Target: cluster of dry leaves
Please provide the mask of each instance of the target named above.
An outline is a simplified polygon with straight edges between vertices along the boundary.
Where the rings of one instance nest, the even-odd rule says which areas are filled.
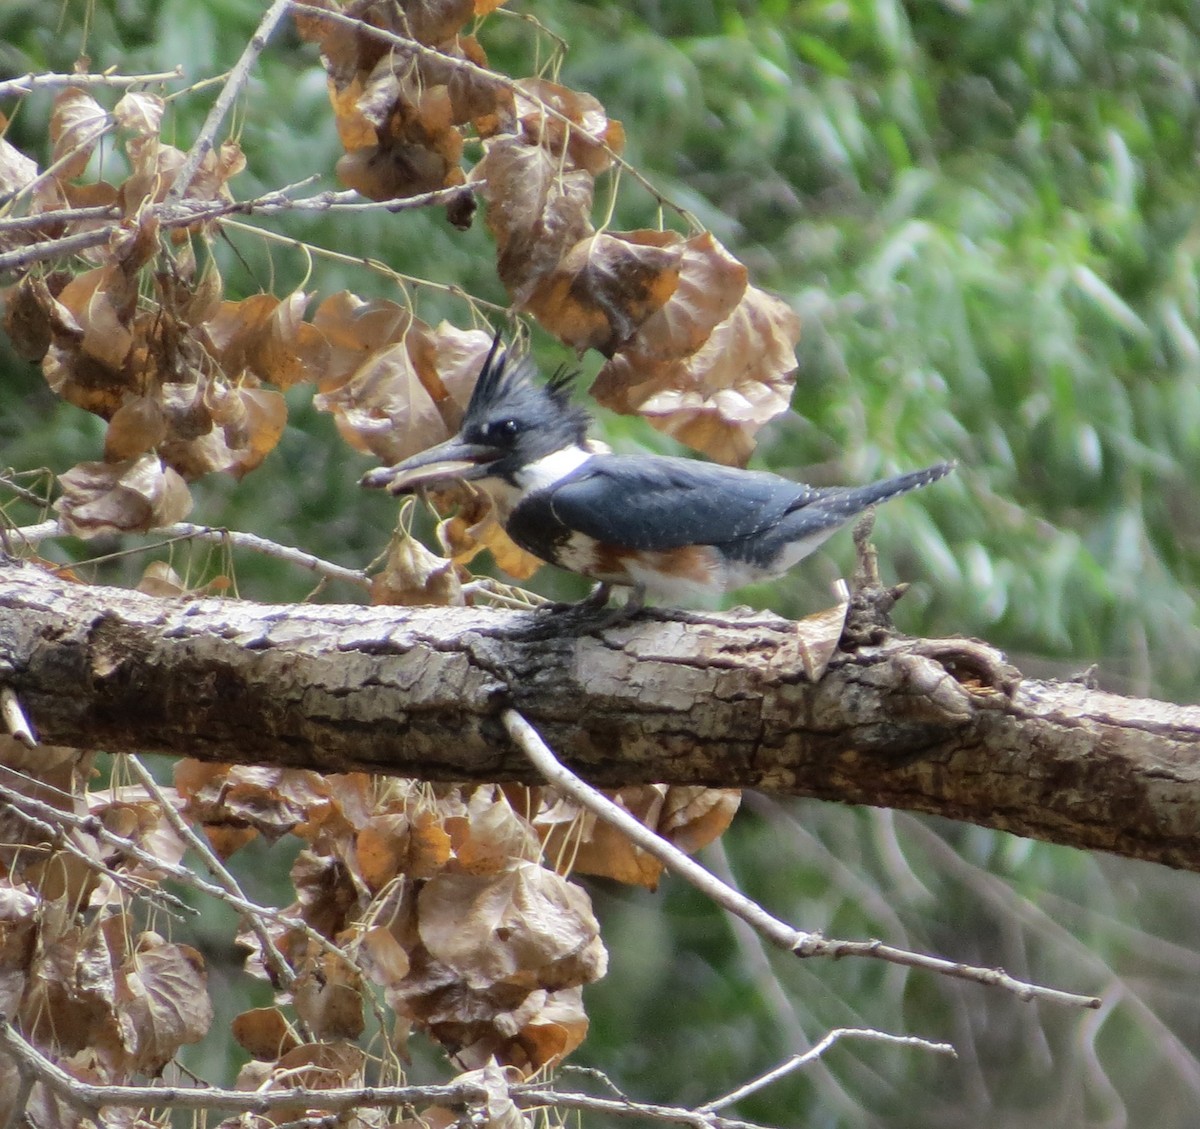
[[[233,1037],[252,1057],[237,1079],[240,1089],[286,1089],[301,1080],[316,1089],[400,1081],[409,1033],[420,1030],[441,1044],[465,1072],[503,1065],[511,1077],[526,1077],[578,1047],[588,1029],[580,988],[604,974],[607,957],[586,891],[563,876],[570,869],[654,887],[659,865],[610,828],[549,789],[516,786],[463,788],[357,774],[331,777],[302,771],[179,762],[173,787],[154,795],[133,784],[83,795],[77,786],[90,764],[72,749],[26,749],[6,737],[0,743],[2,764],[37,778],[19,793],[75,819],[58,846],[45,843],[46,811],[12,804],[3,823],[7,875],[0,883],[0,1012],[15,1018],[25,1036],[81,1081],[110,1084],[159,1073],[183,1045],[202,1038],[212,1019],[204,962],[198,951],[134,924],[133,904],[179,870],[187,846],[166,819],[164,801],[205,832],[215,851],[225,858],[261,835],[272,841],[290,833],[305,844],[290,870],[297,899],[281,911],[247,918],[237,941],[249,951],[247,969],[273,985],[277,1003],[244,1011],[233,1022]],[[723,832],[737,806],[737,793],[690,788],[638,787],[617,794],[621,803],[666,838],[691,851]],[[49,1092],[38,1092],[37,1102],[56,1110],[54,1124],[77,1124]],[[16,1082],[0,1055],[0,1096]],[[282,1106],[270,1115],[279,1122],[304,1113]],[[376,1036],[371,1056],[359,1046],[364,1033]]]
[[[443,438],[456,426],[478,359],[480,334],[427,326],[399,304],[335,293],[307,315],[311,294],[229,299],[208,247],[244,158],[233,140],[209,153],[177,202],[168,198],[186,154],[162,140],[164,99],[149,92],[128,92],[109,111],[84,87],[67,87],[54,98],[50,158],[44,167],[0,138],[0,196],[13,227],[0,220],[0,251],[57,243],[66,251],[84,239],[74,267],[32,268],[2,293],[5,329],[20,354],[39,363],[58,395],[108,421],[103,457],[62,475],[61,517],[67,529],[82,536],[163,526],[185,515],[192,504],[186,483],[215,470],[243,475],[261,463],[281,436],[288,414],[282,391],[306,381],[355,447],[390,462]],[[485,70],[482,48],[461,26],[495,3],[403,4],[357,1],[345,8],[361,25],[323,18],[312,5],[296,17],[302,34],[318,42],[329,75],[330,99],[346,153],[337,168],[344,181],[373,198],[391,198],[466,182],[461,162],[466,131],[482,141],[484,153],[468,175],[487,205],[487,222],[497,241],[498,269],[515,305],[576,350],[597,349],[609,358],[593,391],[601,402],[622,412],[640,411],[661,428],[723,462],[744,462],[760,425],[787,408],[799,322],[787,306],[748,284],[746,270],[707,233],[597,231],[590,219],[597,177],[617,161],[625,135],[596,99],[540,78],[513,81]],[[122,179],[83,181],[95,154],[109,144],[105,167],[124,172]]]
[[[152,529],[182,519],[192,506],[188,483],[216,470],[245,476],[276,446],[288,418],[284,390],[306,383],[351,447],[393,463],[456,431],[491,333],[423,323],[406,304],[337,292],[314,305],[308,292],[229,299],[209,246],[235,199],[229,183],[245,162],[232,139],[209,152],[186,187],[175,184],[187,154],[162,140],[164,99],[132,90],[108,109],[84,86],[67,86],[55,96],[48,158],[40,164],[0,136],[0,253],[21,253],[21,274],[1,293],[4,331],[60,397],[107,421],[103,455],[61,474],[60,523],[77,536]],[[580,987],[603,974],[606,957],[586,893],[564,876],[575,871],[653,887],[659,867],[610,828],[548,789],[434,787],[408,781],[180,764],[170,802],[227,856],[255,836],[297,835],[305,845],[292,871],[296,903],[244,932],[253,967],[274,984],[278,1003],[239,1016],[234,1035],[252,1057],[239,1084],[334,1086],[397,1076],[409,1031],[422,1031],[445,1046],[464,1070],[531,1072],[566,1056],[585,1035]],[[379,200],[462,186],[449,205],[451,223],[467,225],[481,197],[511,303],[575,350],[598,349],[607,359],[593,393],[616,411],[644,413],[657,426],[721,461],[744,462],[760,425],[787,408],[799,322],[784,304],[748,284],[746,270],[708,233],[597,230],[591,219],[597,178],[619,162],[625,134],[596,99],[539,77],[515,80],[487,71],[484,50],[464,26],[501,0],[319,0],[294,14],[300,35],[319,46],[344,154],[336,173],[361,194]],[[28,811],[4,837],[10,872],[0,883],[0,1011],[79,1079],[112,1082],[158,1073],[182,1045],[202,1037],[211,1016],[200,954],[135,921],[134,903],[169,921],[153,898],[184,852],[156,797],[134,787],[87,794],[87,766],[75,752],[38,749],[35,762],[4,738],[3,766],[36,777],[30,796],[58,810],[68,829],[56,837]],[[484,546],[519,580],[539,565],[505,538],[480,496],[463,489],[440,499],[450,514],[439,528],[444,558],[399,535],[373,590],[376,602],[463,602],[461,565]],[[735,793],[640,787],[617,795],[638,818],[690,851],[722,833],[738,803]],[[384,1051],[369,1059],[355,1041],[382,1032]],[[479,142],[483,157],[465,171],[465,145]],[[86,179],[101,151],[107,179]],[[73,1125],[65,1105],[49,1121]]]

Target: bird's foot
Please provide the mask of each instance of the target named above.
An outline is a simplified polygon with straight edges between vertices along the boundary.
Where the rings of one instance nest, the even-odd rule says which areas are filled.
[[[585,617],[595,621],[588,624],[589,631],[594,633],[627,623],[636,617],[644,608],[645,590],[640,586],[634,587],[624,603],[612,609],[607,608],[612,586],[605,582],[599,582],[588,596],[577,602],[562,602],[543,605],[537,610],[539,614],[547,613]]]
[[[543,604],[536,609],[539,614],[563,615],[568,614],[591,614],[604,609],[608,602],[611,591],[610,585],[599,581],[587,596],[577,601],[560,601]]]

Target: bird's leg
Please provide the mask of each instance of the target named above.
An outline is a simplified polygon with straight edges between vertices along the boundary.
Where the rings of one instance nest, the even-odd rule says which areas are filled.
[[[623,625],[631,621],[643,610],[645,603],[646,590],[644,585],[639,584],[633,586],[625,603],[607,613],[596,626],[595,631],[602,631],[611,627]]]

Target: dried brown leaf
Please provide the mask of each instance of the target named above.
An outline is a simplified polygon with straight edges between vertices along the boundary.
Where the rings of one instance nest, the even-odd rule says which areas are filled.
[[[425,812],[413,816],[403,813],[384,813],[373,815],[358,832],[355,841],[355,857],[358,871],[371,891],[379,891],[400,875],[416,879],[432,876],[448,861],[451,851],[450,838],[431,813]]]
[[[148,91],[127,91],[114,107],[113,115],[118,125],[122,128],[141,135],[156,135],[160,132],[165,105],[163,98]]]
[[[117,373],[121,370],[133,344],[133,335],[128,326],[134,314],[138,287],[114,263],[82,273],[71,280],[56,299],[72,316],[84,332],[78,347],[93,359]]]
[[[0,1012],[10,1016],[15,1015],[25,988],[42,931],[37,918],[39,902],[34,894],[5,885],[0,887]]]
[[[247,1010],[236,1016],[231,1025],[232,1034],[237,1043],[255,1059],[272,1062],[300,1045],[294,1030],[280,1009],[274,1006]]]
[[[795,346],[800,330],[799,318],[784,302],[750,286],[732,314],[715,329],[704,346],[680,365],[672,366],[665,389],[645,399],[638,409],[654,426],[722,462],[743,465],[754,448],[754,435],[764,423],[788,410],[796,366]]]
[[[440,605],[447,606],[464,606],[465,599],[455,563],[433,553],[407,531],[401,531],[393,537],[383,569],[371,578],[371,603],[377,605],[410,606]]]
[[[485,785],[472,790],[464,819],[446,820],[454,849],[455,869],[470,874],[491,874],[507,868],[514,859],[537,860],[540,855],[540,843],[531,825],[511,807],[504,793],[496,785]]]
[[[419,936],[432,955],[460,976],[469,988],[486,988],[501,981],[514,985],[555,989],[580,985],[603,976],[607,958],[586,892],[537,864],[517,861],[503,871],[486,875],[438,873],[423,888],[418,899]]]
[[[4,329],[18,355],[29,361],[40,362],[55,339],[69,345],[77,343],[82,339],[83,330],[70,311],[54,298],[45,280],[40,275],[28,274],[18,283],[5,289],[2,293],[5,305]]]
[[[528,1129],[533,1124],[529,1117],[520,1111],[512,1099],[508,1080],[503,1069],[494,1062],[489,1062],[481,1068],[463,1073],[453,1079],[453,1084],[480,1086],[487,1092],[488,1096],[483,1113],[483,1129]],[[519,1074],[513,1081],[521,1081]]]
[[[338,177],[347,188],[353,189],[369,199],[379,201],[418,195],[462,182],[461,170],[442,154],[424,145],[400,140],[383,145],[365,146],[344,154],[336,163],[335,170]]]
[[[669,232],[636,231],[623,233],[600,233],[575,244],[553,271],[539,280],[523,304],[546,330],[579,352],[593,348],[610,357],[648,318],[664,306],[674,292],[679,279],[682,250],[680,237]]]
[[[394,987],[408,975],[411,965],[408,955],[391,929],[377,925],[366,930],[362,936],[359,961],[365,975],[376,984],[386,988]]]
[[[161,400],[151,396],[135,396],[127,400],[113,415],[109,422],[105,436],[105,459],[109,464],[135,458],[155,448],[167,436],[167,425]]]
[[[0,198],[8,197],[22,191],[37,178],[39,171],[37,162],[20,151],[5,138],[0,137]]]
[[[58,166],[56,174],[59,180],[71,180],[83,173],[96,146],[110,123],[109,114],[83,87],[65,87],[54,99],[50,128],[50,137],[53,142],[52,161]]]
[[[721,836],[730,824],[740,805],[741,791],[736,789],[715,789],[698,786],[672,786],[667,791],[656,829],[662,837],[689,854],[694,853]]]
[[[362,1033],[364,1026],[362,977],[346,958],[339,953],[322,950],[312,959],[304,962],[292,990],[294,1007],[298,1016],[314,1036],[323,1040],[355,1039]]]
[[[64,493],[54,505],[64,529],[73,535],[86,538],[112,532],[143,532],[179,521],[191,510],[192,501],[184,480],[172,469],[164,466],[155,455],[148,453],[138,458],[115,463],[85,462],[58,477]]]
[[[313,315],[312,324],[323,335],[327,350],[326,367],[320,378],[318,387],[321,393],[329,393],[345,382],[364,362],[367,358],[385,345],[401,341],[413,322],[412,310],[386,299],[364,300],[344,289],[323,300]]]
[[[457,504],[457,512],[437,525],[437,536],[442,549],[456,564],[464,565],[485,548],[489,550],[498,566],[517,581],[529,578],[543,566],[544,562],[519,547],[508,536],[496,515],[490,496],[466,482],[437,493],[437,505],[443,512]]]
[[[131,1057],[132,1068],[144,1074],[156,1075],[174,1056],[182,1045],[197,1042],[206,1034],[214,1015],[207,990],[207,976],[201,954],[189,946],[167,942],[156,934],[147,932],[139,937],[132,951],[117,972],[116,1012],[122,1040]]]
[[[609,119],[603,106],[593,95],[575,91],[544,79],[528,78],[517,82],[516,109],[524,140],[529,144],[546,148],[557,160],[564,155],[569,166],[585,170],[594,178],[612,166],[614,154],[620,154],[624,147],[624,131],[620,122]]]
[[[591,391],[599,403],[621,413],[633,413],[641,402],[661,388],[664,365],[689,357],[705,343],[715,328],[731,314],[746,292],[748,271],[725,249],[706,231],[684,241],[677,285],[667,302],[658,311],[647,318],[638,331],[602,369]]]
[[[324,315],[326,303],[318,311],[318,326],[328,337],[336,364],[343,368],[361,356],[361,361],[348,377],[314,398],[317,409],[333,413],[340,433],[355,449],[366,450],[392,464],[449,437],[457,428],[479,370],[471,371],[470,357],[485,352],[491,340],[479,331],[463,333],[443,324],[436,331],[390,304],[354,308],[345,301]],[[367,341],[394,334],[399,338],[364,354],[353,348],[353,329],[358,328]]]
[[[559,158],[542,146],[529,144],[518,137],[504,134],[488,142],[485,155],[472,172],[472,180],[486,182],[480,193],[487,204],[487,224],[497,242],[499,276],[516,303],[525,301],[537,281],[555,269],[569,250],[592,233],[590,218],[595,182],[590,174],[582,170],[563,170]]]

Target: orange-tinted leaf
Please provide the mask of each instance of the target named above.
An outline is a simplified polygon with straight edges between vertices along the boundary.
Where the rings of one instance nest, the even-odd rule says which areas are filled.
[[[133,314],[137,286],[114,264],[84,272],[72,279],[58,296],[58,302],[70,313],[84,332],[78,346],[88,356],[115,372],[121,369],[133,345],[133,335],[127,325]],[[125,384],[126,378],[113,378]]]
[[[728,828],[739,806],[741,794],[737,789],[715,789],[698,786],[672,786],[667,791],[657,829],[661,836],[689,854],[694,853],[719,837]]]
[[[364,300],[344,289],[323,300],[313,315],[312,324],[324,337],[328,349],[326,367],[319,383],[321,393],[331,392],[360,367],[366,358],[386,344],[400,342],[414,320],[411,310],[387,299]]]
[[[732,256],[707,232],[690,237],[684,244],[677,286],[663,307],[646,319],[636,334],[600,372],[591,392],[600,404],[623,413],[633,413],[644,400],[661,388],[665,378],[662,364],[681,360],[696,352],[742,300],[747,287],[748,270]]]
[[[231,1030],[236,1042],[255,1059],[272,1062],[300,1044],[299,1040],[283,1013],[274,1007],[245,1010],[232,1020]]]
[[[86,462],[59,476],[64,495],[54,504],[64,529],[75,536],[86,538],[104,533],[145,531],[178,522],[191,510],[192,501],[184,480],[171,468],[163,466],[155,455],[148,453],[138,458],[116,463]]]
[[[722,462],[743,464],[754,448],[754,435],[765,422],[788,410],[796,365],[794,349],[800,330],[799,318],[785,303],[751,286],[731,315],[715,329],[705,345],[685,361],[669,368],[663,381],[666,388],[643,401],[639,409],[654,426]]]
[[[368,358],[350,379],[332,392],[319,394],[313,401],[317,409],[333,413],[341,436],[357,450],[368,451],[388,463],[395,463],[446,438],[449,434],[433,401],[424,387],[407,347],[402,341],[387,346]]]
[[[661,308],[673,294],[679,278],[681,257],[680,238],[672,233],[639,231],[624,233],[600,233],[582,241],[569,251],[553,272],[539,280],[524,305],[548,331],[580,353],[591,347],[609,356],[628,340],[645,320]]]
[[[407,954],[391,930],[381,926],[372,926],[362,936],[360,961],[367,976],[375,983],[384,987],[392,987],[401,981],[409,974],[410,962]]]
[[[462,821],[457,835],[453,835],[456,868],[469,874],[490,874],[504,869],[515,859],[538,860],[540,853],[540,844],[531,824],[514,811],[501,791],[494,786],[481,786],[473,791],[469,802],[467,819]]]
[[[462,334],[444,325],[434,332],[424,323],[410,318],[399,332],[399,339],[365,355],[352,376],[314,398],[317,409],[334,413],[341,436],[358,450],[369,450],[384,461],[394,463],[444,440],[456,430],[478,371],[471,372],[470,356],[485,351],[490,341],[483,333]],[[337,364],[353,363],[352,334],[356,320],[369,340],[374,335],[369,321],[379,321],[395,330],[392,311],[384,307],[348,312],[345,303],[320,323],[330,340]]]
[[[438,493],[439,507],[445,509],[457,503],[458,507],[453,516],[439,523],[436,534],[444,552],[457,564],[464,565],[485,548],[491,551],[497,565],[516,580],[528,579],[542,567],[544,562],[517,546],[508,536],[496,516],[488,494],[465,483]]]
[[[157,397],[139,396],[127,400],[112,416],[105,434],[105,460],[111,463],[134,458],[154,448],[167,436],[167,426],[161,402]]]
[[[516,110],[525,140],[528,144],[545,147],[557,158],[563,154],[564,144],[569,165],[585,170],[594,177],[611,167],[614,153],[619,154],[624,146],[624,132],[620,122],[610,121],[602,104],[592,95],[572,90],[544,79],[528,78],[517,82]]]
[[[606,822],[578,809],[574,803],[551,792],[544,798],[552,802],[550,808],[535,817],[534,824],[542,833],[547,857],[561,866],[569,864],[575,872],[603,876],[628,884],[656,888],[663,867],[658,860],[637,846],[623,833]],[[651,830],[657,828],[667,789],[666,785],[629,786],[609,794],[613,800]]]

